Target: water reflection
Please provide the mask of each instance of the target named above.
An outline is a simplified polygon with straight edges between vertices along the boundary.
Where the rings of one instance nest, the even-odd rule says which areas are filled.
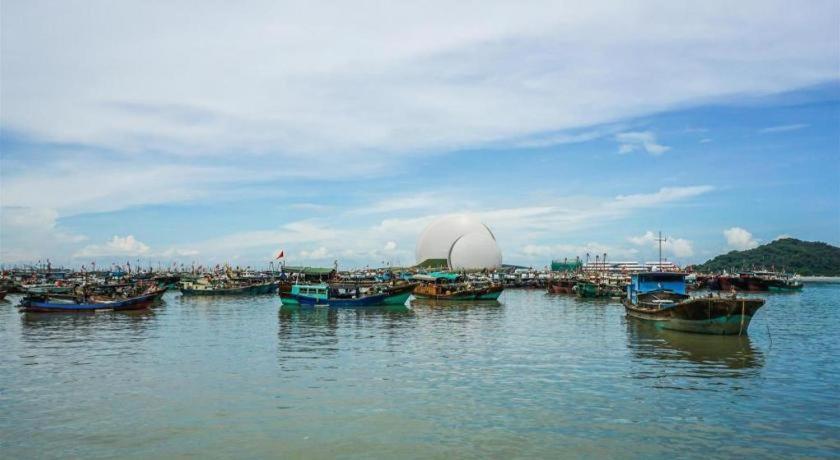
[[[338,351],[338,314],[336,310],[325,308],[304,308],[281,306],[278,313],[278,360],[282,370],[288,370],[309,369],[318,366],[318,359],[336,355]]]
[[[423,299],[417,298],[413,298],[410,302],[412,308],[445,309],[454,311],[461,310],[476,310],[485,309],[492,310],[501,308],[503,304],[497,300],[456,301],[452,300]]]
[[[678,375],[701,377],[742,377],[754,375],[764,364],[764,354],[755,347],[748,336],[714,336],[679,332],[659,329],[649,323],[627,318],[627,331],[628,345],[633,357],[643,364],[651,364],[640,371],[638,377],[655,377],[672,374],[676,370]]]
[[[20,312],[22,331],[24,338],[31,336],[37,339],[46,333],[80,336],[95,335],[99,330],[112,329],[124,329],[129,333],[141,333],[148,328],[156,316],[154,308],[160,308],[164,303],[160,300],[156,300],[151,309],[116,311],[84,312],[52,312],[48,313],[36,312]]]

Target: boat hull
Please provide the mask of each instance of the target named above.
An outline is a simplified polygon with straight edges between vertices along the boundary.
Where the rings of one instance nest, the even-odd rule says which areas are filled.
[[[273,294],[277,291],[278,283],[264,283],[266,284],[253,285],[234,288],[222,289],[198,289],[180,288],[182,295],[189,296],[218,296],[241,295],[256,295]]]
[[[382,304],[391,305],[404,305],[408,299],[411,295],[411,291],[407,291],[409,292],[405,292],[394,294],[388,294]]]
[[[298,305],[303,307],[326,306],[332,308],[350,308],[367,307],[384,305],[386,300],[390,296],[387,294],[380,294],[352,299],[330,298],[326,299],[304,296],[298,296]]]
[[[614,293],[607,289],[597,284],[589,282],[581,282],[576,284],[575,290],[578,296],[582,298],[602,298],[614,296]]]
[[[488,300],[497,300],[505,289],[501,286],[494,286],[488,288],[472,290],[470,291],[453,293],[448,295],[444,294],[433,295],[421,292],[415,290],[414,295],[419,298],[438,300],[465,301]]]
[[[633,304],[626,299],[623,302],[628,316],[654,323],[656,327],[663,329],[686,332],[719,335],[737,335],[746,333],[752,318],[756,312],[765,303],[760,299],[692,298],[681,302],[672,307],[660,309],[641,307]]]
[[[164,294],[162,290],[119,301],[105,302],[81,303],[65,303],[44,301],[30,300],[22,301],[20,310],[26,312],[42,313],[59,312],[85,312],[108,311],[117,311],[136,310],[148,308]]]
[[[574,288],[575,282],[571,281],[561,280],[562,281],[549,282],[548,287],[548,292],[554,294],[574,294]]]

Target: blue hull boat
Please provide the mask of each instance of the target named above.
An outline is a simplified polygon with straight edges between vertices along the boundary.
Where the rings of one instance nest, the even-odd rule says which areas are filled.
[[[147,308],[152,305],[153,302],[161,297],[166,289],[161,289],[138,296],[130,298],[118,300],[80,303],[72,301],[63,302],[53,301],[49,299],[26,298],[21,301],[20,310],[26,312],[39,312],[43,313],[56,312],[81,312],[114,311],[135,310]]]
[[[348,308],[376,306],[385,304],[390,294],[379,294],[377,295],[372,295],[359,298],[329,298],[325,299],[301,296],[298,299],[298,303],[302,306],[307,307],[313,307],[317,305],[324,306],[328,306],[332,308]],[[403,304],[407,298],[409,294],[406,294]]]

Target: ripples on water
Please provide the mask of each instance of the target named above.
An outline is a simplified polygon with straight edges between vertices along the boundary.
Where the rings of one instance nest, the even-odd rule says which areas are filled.
[[[810,284],[802,294],[767,295],[768,302],[751,324],[749,337],[710,337],[657,330],[626,317],[619,303],[548,295],[540,291],[506,291],[498,302],[462,303],[412,302],[411,307],[346,310],[279,308],[278,298],[184,298],[169,292],[160,306],[148,312],[83,314],[19,314],[14,307],[15,297],[0,305],[0,449],[3,458],[112,457],[148,458],[182,456],[213,457],[537,457],[600,456],[623,457],[776,457],[840,455],[838,338],[840,285]]]

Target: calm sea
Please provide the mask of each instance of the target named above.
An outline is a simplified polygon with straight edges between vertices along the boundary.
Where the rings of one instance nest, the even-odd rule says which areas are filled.
[[[285,310],[276,297],[237,299],[184,298],[168,292],[162,305],[149,312],[76,315],[22,315],[15,308],[15,295],[0,305],[0,458],[224,458],[555,458],[578,457],[653,458],[758,458],[835,457],[840,455],[840,293],[839,284],[807,284],[803,293],[766,295],[768,302],[751,324],[749,337],[711,337],[653,330],[627,318],[618,302],[581,300],[537,291],[509,290],[497,302],[438,305],[413,301],[411,308],[348,310]]]

